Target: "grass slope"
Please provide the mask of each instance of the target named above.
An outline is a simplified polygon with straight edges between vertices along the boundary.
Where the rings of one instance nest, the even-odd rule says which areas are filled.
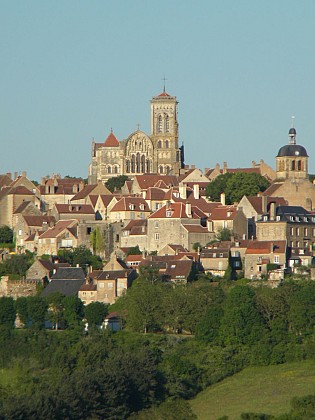
[[[301,396],[315,393],[315,361],[305,361],[300,362],[274,366],[246,368],[241,372],[216,384],[209,387],[197,395],[197,397],[190,401],[192,409],[200,420],[215,420],[224,415],[229,416],[229,420],[235,419],[239,419],[242,412],[257,412],[278,415],[288,412],[290,409],[290,401],[293,396]]]

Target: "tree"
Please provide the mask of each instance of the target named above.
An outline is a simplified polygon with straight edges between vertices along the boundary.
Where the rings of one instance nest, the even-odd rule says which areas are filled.
[[[4,327],[8,329],[13,329],[14,327],[15,320],[16,316],[16,312],[13,298],[11,297],[1,297],[0,300],[0,325],[2,328]]]
[[[100,228],[98,227],[97,227],[91,232],[90,237],[90,241],[93,251],[94,255],[95,253],[99,254],[105,250],[105,240],[104,235]]]
[[[92,327],[101,326],[102,323],[104,319],[108,313],[108,305],[105,304],[100,302],[93,302],[91,303],[85,307],[85,317],[88,323],[89,327]]]
[[[223,175],[220,175],[217,177],[210,183],[208,185],[206,188],[206,196],[212,200],[213,201],[220,201],[221,197],[221,193],[226,193],[227,184],[228,180],[232,177],[232,173],[227,173]]]
[[[130,248],[129,248],[127,252],[127,256],[130,255],[141,255],[142,253],[138,245],[135,246]]]
[[[263,318],[256,308],[255,303],[255,293],[249,286],[236,286],[230,289],[223,307],[224,311],[224,315],[221,319],[220,330],[220,336],[226,345],[245,344],[251,344],[260,339],[264,331],[264,327]]]
[[[155,331],[161,328],[162,320],[161,308],[162,292],[162,286],[159,282],[156,285],[154,281],[146,280],[140,278],[135,281],[130,289],[128,289],[126,296],[125,303],[127,311],[127,327],[128,327],[135,331],[147,333]]]
[[[230,241],[231,239],[232,234],[233,236],[233,231],[227,228],[219,228],[216,234],[216,237],[218,241]]]
[[[21,296],[23,297],[18,297],[15,302],[15,306],[16,312],[19,317],[20,321],[26,326],[27,326],[29,320],[28,311],[28,299],[29,298]]]
[[[85,271],[87,266],[91,266],[95,269],[102,269],[103,265],[101,258],[92,254],[92,252],[85,246],[83,245],[73,250],[58,250],[58,256],[61,262],[67,262],[73,266],[79,264]]]
[[[5,244],[12,243],[13,241],[13,231],[9,226],[5,225],[0,227],[0,243]]]
[[[116,190],[120,190],[123,186],[126,183],[124,182],[130,179],[125,175],[120,175],[122,176],[113,177],[107,180],[105,184],[108,189],[113,193]]]
[[[28,302],[27,300],[28,305],[27,309],[32,328],[37,329],[42,329],[44,326],[44,324],[46,317],[48,307],[47,303],[45,299],[38,296],[31,296],[33,297],[28,297]]]
[[[74,296],[68,296],[63,299],[64,312],[63,316],[66,323],[68,327],[73,328],[79,325],[82,320],[84,316],[84,306],[82,302],[78,297]]]
[[[265,190],[270,184],[266,178],[256,173],[237,172],[235,173],[228,173],[220,175],[209,184],[206,189],[206,196],[215,201],[220,201],[220,197],[221,193],[225,193],[226,201],[227,204],[232,204],[235,202],[239,202],[244,195],[257,195],[257,193]]]
[[[49,317],[55,329],[58,330],[59,324],[63,317],[64,306],[63,305],[64,295],[59,292],[56,292],[51,294],[47,297]]]
[[[139,269],[139,279],[138,277],[139,282],[148,282],[152,284],[156,284],[155,283],[161,282],[162,279],[159,273],[159,269],[151,266],[141,266]]]

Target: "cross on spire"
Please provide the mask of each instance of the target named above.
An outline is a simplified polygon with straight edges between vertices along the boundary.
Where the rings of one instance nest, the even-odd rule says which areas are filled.
[[[141,130],[140,129],[140,124],[138,122],[137,127],[137,131]]]

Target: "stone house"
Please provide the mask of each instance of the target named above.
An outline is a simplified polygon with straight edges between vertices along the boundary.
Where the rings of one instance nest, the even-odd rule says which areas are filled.
[[[79,297],[85,305],[96,301],[111,304],[115,302],[117,298],[123,295],[127,289],[131,286],[133,281],[138,276],[135,270],[127,267],[125,263],[117,258],[115,254],[113,254],[110,260],[104,268],[103,270],[92,272],[87,280],[80,288],[79,293]]]
[[[208,219],[208,227],[209,231],[215,232],[216,235],[223,229],[229,229],[233,234],[235,238],[241,239],[241,238],[245,239],[247,236],[247,219],[243,212],[233,205],[223,206],[222,205],[214,208],[213,209]]]
[[[90,196],[97,196],[104,195],[102,196],[112,195],[110,191],[107,188],[102,182],[98,182],[97,184],[85,185],[83,189],[81,189],[78,193],[73,196],[71,200],[70,199],[71,204],[91,204],[90,200]]]
[[[164,206],[148,217],[148,235],[147,252],[158,251],[169,244],[176,244],[181,245],[185,248],[191,250],[192,243],[196,242],[196,238],[200,239],[203,244],[209,240],[213,239],[213,234],[209,233],[206,226],[206,220],[207,216],[197,208],[188,203],[176,202],[178,203],[170,203]],[[194,225],[192,229],[187,228],[188,225]],[[205,226],[201,226],[203,222]]]
[[[55,203],[64,204],[68,204],[73,197],[80,191],[84,188],[85,184],[83,179],[79,178],[61,178],[60,175],[53,175],[51,178],[47,177],[41,179],[41,182],[39,186],[39,189],[43,204],[43,209],[47,211],[47,210],[52,208]]]
[[[147,203],[142,197],[123,197],[110,209],[108,216],[109,221],[120,221],[144,219],[148,217],[151,213],[151,212]]]
[[[21,185],[22,186],[4,187],[0,192],[0,225],[7,225],[13,228],[15,219],[14,216],[14,212],[20,207],[22,203],[27,202],[31,202],[35,205],[37,199],[35,195],[32,191]]]
[[[48,254],[49,255],[57,255],[59,249],[63,248],[68,249],[76,248],[78,246],[77,227],[78,223],[77,220],[67,220],[63,221],[58,221],[55,226],[49,229],[41,234],[38,239],[38,255]]]
[[[248,227],[248,234],[247,236],[250,240],[256,238],[256,222],[261,219],[262,215],[270,211],[271,202],[275,204],[275,206],[283,205],[287,205],[287,202],[281,197],[268,197],[265,195],[261,196],[243,196],[238,205],[237,204],[237,208],[243,212],[247,219]]]
[[[303,250],[304,252],[315,249],[315,215],[309,212],[302,207],[298,206],[280,206],[276,208],[275,205],[271,205],[269,213],[262,216],[261,220],[257,221],[257,239],[261,241],[270,240],[286,240],[289,247]]]
[[[51,214],[57,221],[62,220],[72,220],[74,219],[78,221],[91,221],[95,220],[95,212],[93,208],[90,204],[57,204],[57,203],[52,206]]]
[[[61,293],[65,296],[78,296],[78,293],[81,286],[85,281],[85,273],[81,267],[59,267],[49,283],[42,292],[41,296],[45,297],[57,292]]]
[[[147,219],[140,219],[138,220],[132,220],[128,222],[126,226],[122,230],[122,234],[120,239],[120,243],[121,247],[131,248],[132,247],[139,246],[140,250],[143,251],[147,249]]]
[[[35,246],[30,249],[26,246],[26,242],[30,240],[30,236],[34,240],[37,232],[41,232],[42,233],[48,229],[54,226],[55,222],[55,218],[51,216],[46,216],[39,213],[39,215],[28,215],[20,214],[16,215],[16,223],[14,228],[14,232],[16,243],[16,250],[20,252],[27,250],[34,252]]]
[[[278,269],[282,269],[282,273],[286,266],[287,260],[287,244],[286,240],[278,240],[276,241],[249,241],[247,249],[245,255],[245,277],[251,279],[259,279],[263,275],[268,275],[268,264],[276,265]]]
[[[201,250],[200,255],[200,262],[205,272],[217,276],[223,276],[225,272],[229,265],[230,245],[222,246],[222,244],[212,244],[214,245],[209,245]]]

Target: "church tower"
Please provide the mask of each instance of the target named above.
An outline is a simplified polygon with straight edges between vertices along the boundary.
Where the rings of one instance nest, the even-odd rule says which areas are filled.
[[[178,145],[178,132],[177,109],[178,102],[175,96],[172,96],[167,93],[164,88],[163,92],[159,96],[154,96],[151,100],[151,133],[150,137],[154,146],[155,153],[154,166],[153,171],[162,174],[167,174],[178,175],[181,167],[181,150]]]
[[[296,144],[296,129],[292,126],[289,131],[289,144],[281,147],[276,158],[276,167],[277,179],[289,179],[293,178],[298,179],[308,179],[308,156],[306,150],[303,146]]]

